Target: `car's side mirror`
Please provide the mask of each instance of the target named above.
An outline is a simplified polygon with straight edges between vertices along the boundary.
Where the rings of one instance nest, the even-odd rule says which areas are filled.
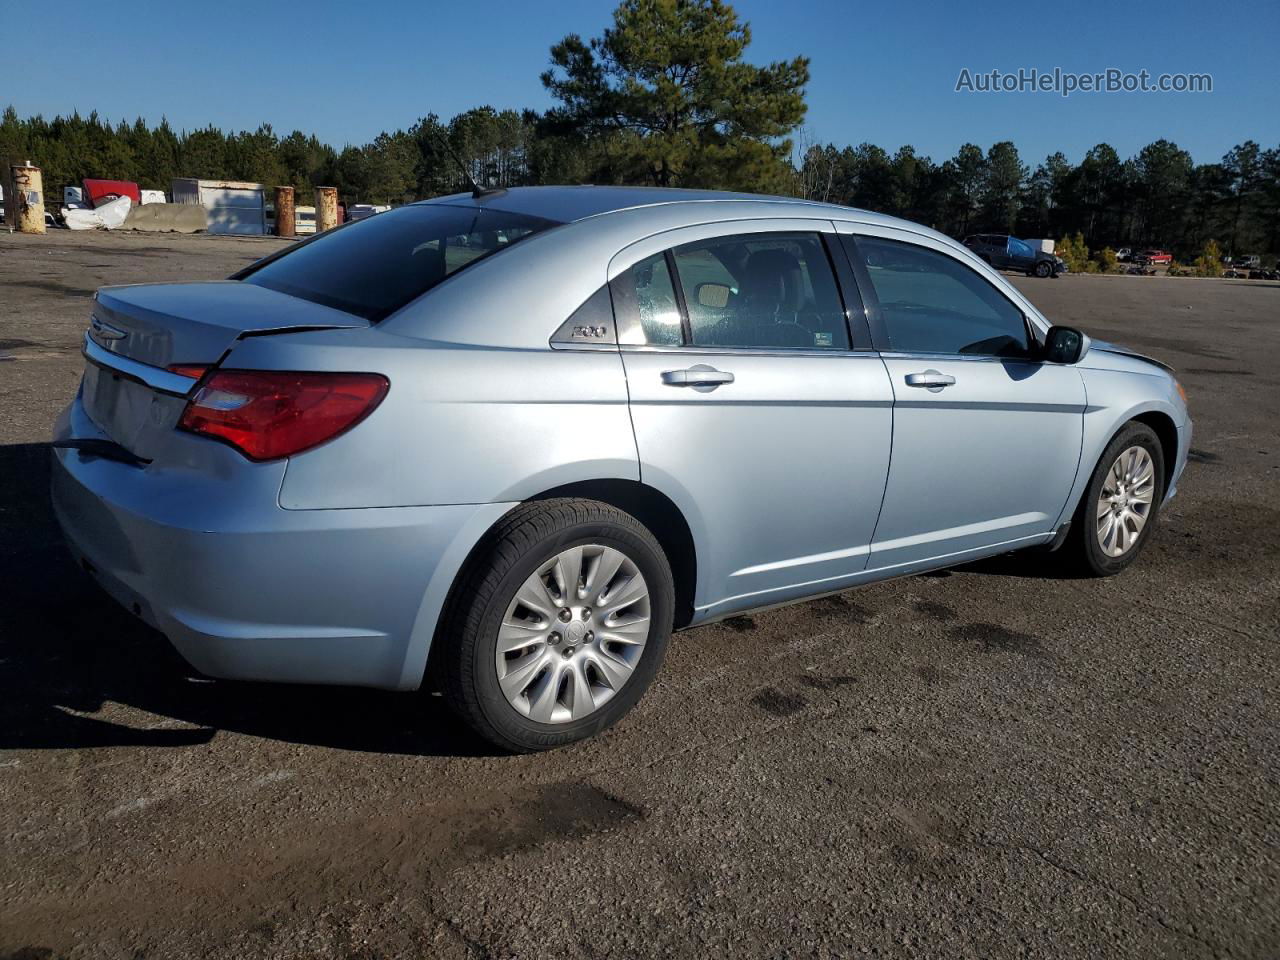
[[[1047,331],[1041,358],[1048,362],[1064,364],[1075,364],[1089,351],[1090,338],[1079,330],[1071,327],[1054,325]]]

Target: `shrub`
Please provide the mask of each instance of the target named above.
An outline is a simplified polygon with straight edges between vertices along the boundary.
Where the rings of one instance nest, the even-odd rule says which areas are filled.
[[[1055,252],[1067,265],[1071,272],[1094,272],[1089,270],[1089,251],[1080,232],[1074,235],[1065,237],[1057,244]]]
[[[1118,265],[1118,261],[1117,256],[1114,250],[1108,246],[1097,252],[1094,259],[1099,270],[1104,273],[1116,272]]]
[[[1221,277],[1224,271],[1221,259],[1221,251],[1216,241],[1211,239],[1205,245],[1200,255],[1195,262],[1196,275],[1206,277]]]

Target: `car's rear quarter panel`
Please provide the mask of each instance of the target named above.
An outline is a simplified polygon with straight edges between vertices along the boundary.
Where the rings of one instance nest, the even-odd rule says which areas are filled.
[[[378,332],[322,332],[249,341],[235,350],[228,362],[235,367],[379,372],[392,384],[382,404],[355,428],[323,446],[290,459],[280,493],[280,506],[290,510],[387,507],[519,501],[565,483],[594,478],[639,479],[636,450],[628,412],[625,378],[617,352],[496,349],[392,337]]]

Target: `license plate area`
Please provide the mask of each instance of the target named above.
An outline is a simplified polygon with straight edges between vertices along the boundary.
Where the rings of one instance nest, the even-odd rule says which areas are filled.
[[[160,437],[171,431],[180,412],[183,401],[162,395],[143,384],[90,362],[86,364],[82,394],[84,408],[91,421],[112,440],[138,456],[151,460]]]

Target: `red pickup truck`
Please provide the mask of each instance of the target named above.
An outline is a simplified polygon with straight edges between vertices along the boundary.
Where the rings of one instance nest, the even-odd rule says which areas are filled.
[[[1133,262],[1143,266],[1145,264],[1156,265],[1160,264],[1167,265],[1172,262],[1172,255],[1168,252],[1161,250],[1152,249],[1141,252],[1133,257]]]

